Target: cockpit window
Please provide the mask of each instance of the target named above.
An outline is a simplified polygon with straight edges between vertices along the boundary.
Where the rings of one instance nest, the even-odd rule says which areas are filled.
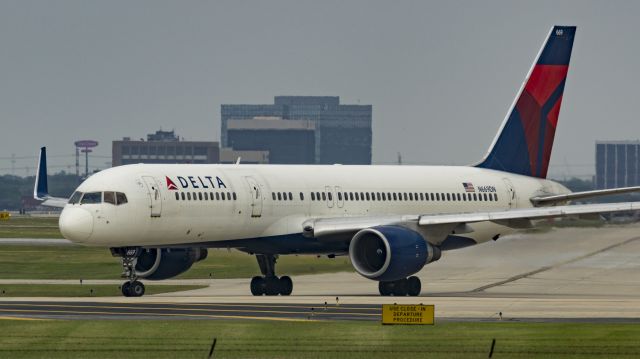
[[[70,198],[68,202],[70,204],[77,204],[80,200],[81,197],[83,193],[76,190]]]
[[[127,203],[127,198],[125,194],[120,192],[116,192],[117,205],[121,205]]]
[[[90,193],[85,193],[83,197],[82,196],[81,204],[97,204],[101,203],[102,199],[102,193],[100,192],[88,192]]]
[[[107,203],[114,205],[116,204],[116,201],[115,192],[104,192],[104,202]]]

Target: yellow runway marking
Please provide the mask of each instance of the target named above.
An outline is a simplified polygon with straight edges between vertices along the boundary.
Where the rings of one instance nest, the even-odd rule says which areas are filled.
[[[46,320],[48,319],[34,318],[17,317],[9,316],[0,316],[0,320],[14,320],[33,321],[39,321]]]
[[[41,307],[64,308],[91,308],[114,309],[124,309],[163,310],[186,311],[197,311],[220,312],[258,313],[275,314],[305,314],[304,312],[286,311],[251,310],[213,309],[215,308],[209,309],[177,308],[157,307],[142,307],[120,306],[92,305],[93,306],[83,305],[73,305],[51,304],[36,304],[32,303],[28,304],[18,303],[3,303],[4,306],[18,306]],[[344,315],[361,316],[365,317],[370,316],[378,316],[381,314],[365,313],[340,312],[339,315]],[[309,312],[315,315],[322,315],[339,314],[337,313],[327,313],[318,309],[317,311]]]
[[[313,320],[290,318],[267,317],[247,316],[223,315],[193,314],[162,313],[148,313],[138,312],[116,313],[110,312],[88,311],[75,311],[53,310],[46,310],[47,313],[79,314],[114,315],[126,316],[129,315],[155,316],[182,317],[204,317],[220,319],[247,319],[262,320],[277,321],[300,322],[304,322],[313,321]],[[38,315],[45,315],[47,314],[42,314],[43,310],[25,309],[17,309],[13,310],[9,309],[0,309],[0,312],[10,312],[33,313],[41,313]]]

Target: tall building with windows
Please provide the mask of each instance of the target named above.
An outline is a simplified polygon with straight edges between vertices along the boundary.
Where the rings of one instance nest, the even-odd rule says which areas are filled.
[[[221,106],[221,142],[223,148],[231,148],[235,151],[268,151],[269,163],[292,164],[370,164],[372,153],[372,105],[350,105],[340,104],[339,97],[313,96],[276,96],[273,104],[244,104],[236,105],[226,104]]]
[[[601,189],[634,186],[640,185],[640,141],[596,141],[596,164],[595,189]]]
[[[129,137],[126,137],[121,140],[112,142],[112,165],[115,166],[138,163],[219,163],[219,143],[206,141],[183,141],[176,135],[174,131],[160,131],[147,135],[147,140],[133,140]]]

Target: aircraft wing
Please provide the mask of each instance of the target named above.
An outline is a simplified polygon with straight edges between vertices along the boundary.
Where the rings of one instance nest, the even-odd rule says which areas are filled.
[[[636,186],[632,187],[626,187],[609,189],[578,192],[574,192],[566,194],[542,196],[537,196],[530,199],[534,206],[547,206],[557,204],[555,203],[579,199],[590,198],[601,196],[621,194],[635,192],[640,192],[640,186]]]
[[[66,204],[69,199],[57,197],[53,197],[48,194],[47,169],[46,158],[46,147],[42,147],[40,150],[40,154],[34,188],[34,198],[43,201],[41,205],[45,206],[63,208]]]
[[[369,217],[345,217],[310,219],[303,223],[303,234],[307,237],[332,240],[339,239],[346,239],[345,237],[365,228],[384,225],[392,225],[415,226],[437,236],[447,235],[453,231],[457,233],[469,233],[474,231],[468,224],[487,221],[513,228],[528,228],[532,226],[532,220],[574,216],[589,217],[598,216],[605,213],[620,212],[640,210],[640,202],[624,202],[623,203],[591,204],[527,208],[497,211],[489,211],[462,213],[411,215],[400,215]]]

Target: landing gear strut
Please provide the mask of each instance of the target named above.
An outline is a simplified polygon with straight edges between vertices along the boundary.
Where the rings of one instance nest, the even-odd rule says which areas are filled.
[[[121,256],[123,271],[121,275],[122,279],[127,277],[128,281],[122,284],[121,288],[122,294],[126,297],[140,297],[144,295],[145,291],[145,287],[143,283],[137,280],[138,278],[135,269],[138,258],[142,252],[141,248],[120,248],[115,251],[112,248],[112,254]]]
[[[293,288],[293,284],[291,278],[287,276],[277,277],[275,273],[275,267],[277,260],[277,255],[267,255],[259,254],[255,256],[263,276],[256,276],[252,278],[250,286],[252,295],[256,296],[267,295],[272,296],[280,294],[280,295],[287,296],[291,294]]]
[[[418,296],[421,291],[421,283],[419,278],[415,276],[410,277],[394,281],[387,282],[379,281],[379,291],[382,296]]]

